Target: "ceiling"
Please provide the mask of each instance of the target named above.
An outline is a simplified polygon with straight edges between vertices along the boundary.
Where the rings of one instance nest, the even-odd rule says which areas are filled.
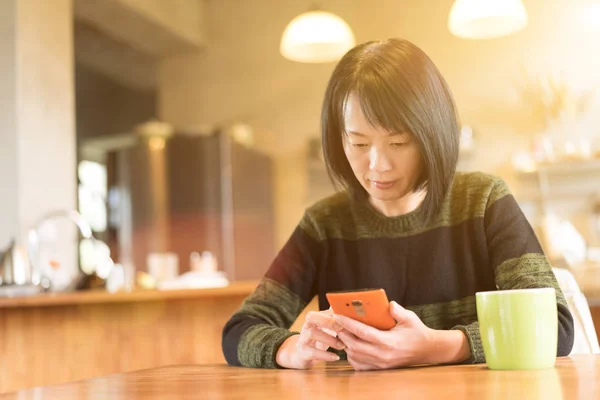
[[[75,22],[74,27],[75,49],[75,57],[78,62],[107,76],[124,85],[143,90],[155,89],[157,85],[157,65],[161,57],[177,54],[199,52],[204,45],[203,24],[203,12],[204,0],[199,0],[75,0],[74,5]]]
[[[102,32],[98,28],[76,19],[74,26],[75,56],[77,62],[105,75],[121,84],[135,89],[150,90],[156,89],[157,83],[157,69],[158,57],[134,48],[127,44],[111,37]]]

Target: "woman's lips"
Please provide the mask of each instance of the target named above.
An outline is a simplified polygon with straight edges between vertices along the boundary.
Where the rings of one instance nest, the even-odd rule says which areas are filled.
[[[371,180],[369,181],[373,184],[372,185],[379,189],[385,190],[390,188],[394,185],[395,181],[381,181]]]

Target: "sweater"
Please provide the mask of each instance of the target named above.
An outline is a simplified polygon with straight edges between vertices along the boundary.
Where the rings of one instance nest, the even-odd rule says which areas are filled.
[[[299,224],[258,285],[224,327],[222,338],[223,352],[228,364],[248,367],[277,368],[276,355],[281,344],[294,333],[289,328],[308,303],[317,295],[320,310],[329,309],[326,292],[370,288],[384,288],[389,299],[416,313],[426,326],[434,329],[463,331],[467,338],[471,353],[469,363],[485,363],[477,316],[475,294],[480,291],[547,287],[555,288],[558,314],[558,356],[569,355],[574,339],[573,319],[547,259],[532,228],[503,180],[491,175],[476,172],[456,174],[438,214],[426,224],[422,222],[418,210],[396,217],[386,217],[375,210],[368,202],[356,200],[346,192],[340,192],[319,202],[306,210]]]

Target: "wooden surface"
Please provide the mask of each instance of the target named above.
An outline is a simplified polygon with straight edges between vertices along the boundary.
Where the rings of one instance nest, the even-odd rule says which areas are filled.
[[[54,298],[38,299],[38,307],[21,303],[27,299],[13,299],[11,305],[0,310],[0,393],[22,389],[165,365],[184,364],[219,363],[224,362],[221,349],[222,327],[254,287],[252,283],[232,285],[229,289],[217,289],[188,291],[135,293],[118,295],[98,294],[65,295]]]
[[[595,306],[590,305],[590,311],[595,329],[596,330],[596,334],[598,337],[600,343],[600,306],[597,305]]]
[[[123,292],[111,293],[102,290],[86,291],[66,293],[50,293],[27,297],[0,298],[0,308],[37,307],[68,305],[93,304],[108,303],[129,303],[151,301],[210,298],[248,295],[256,286],[259,281],[243,281],[239,282],[232,282],[228,287],[199,289],[167,290],[162,291],[156,290],[138,290],[130,292]]]
[[[397,398],[408,399],[469,399],[540,399],[549,400],[600,399],[600,356],[587,355],[558,359],[556,368],[536,371],[491,371],[484,365],[422,367],[385,371],[355,372],[344,362],[319,366],[309,371],[277,370],[263,370],[231,367],[224,365],[186,366],[172,366],[91,379],[85,381],[21,392],[5,396],[0,399],[120,399],[287,399],[366,399],[373,400]]]

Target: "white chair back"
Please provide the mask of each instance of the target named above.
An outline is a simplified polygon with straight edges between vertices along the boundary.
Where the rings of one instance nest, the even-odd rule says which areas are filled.
[[[600,347],[587,300],[578,285],[573,275],[569,270],[561,268],[553,268],[553,272],[564,295],[574,320],[574,326],[575,332],[574,345],[571,354],[595,354],[600,353]]]

